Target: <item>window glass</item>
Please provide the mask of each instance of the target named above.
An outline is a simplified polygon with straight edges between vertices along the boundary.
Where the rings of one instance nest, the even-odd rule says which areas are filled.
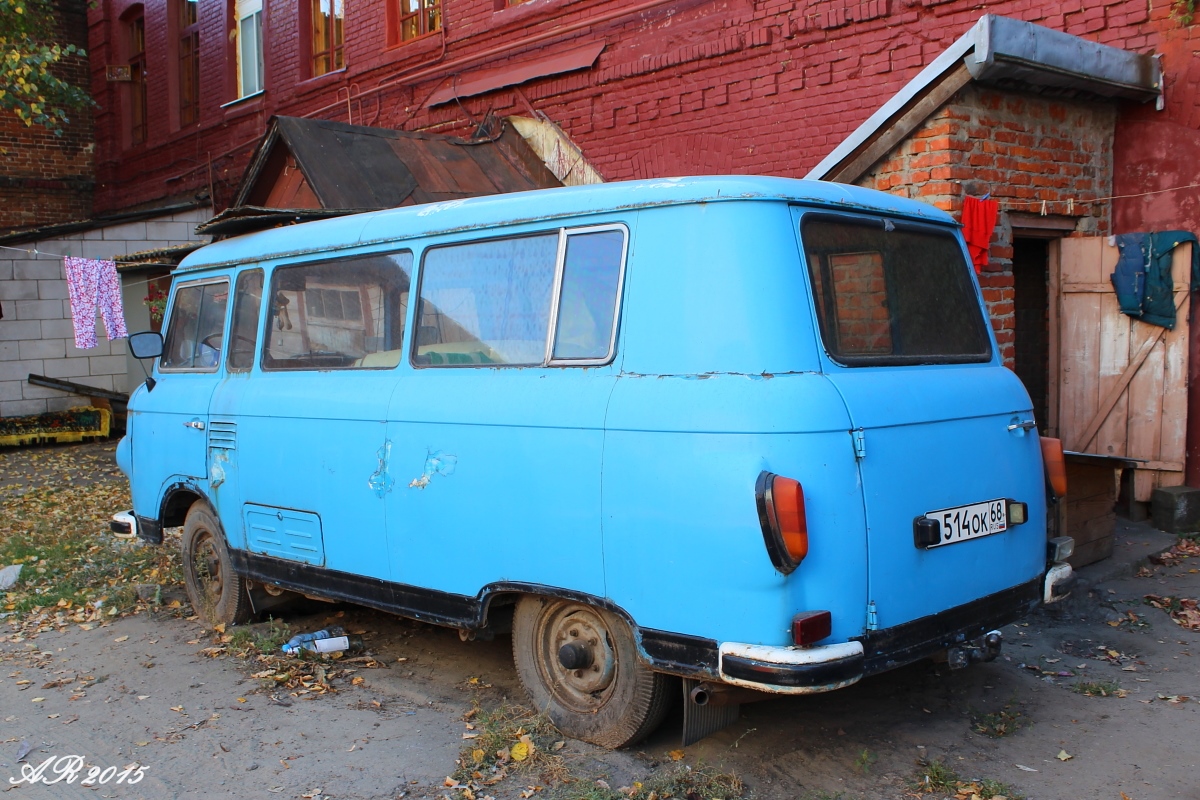
[[[544,363],[556,267],[559,235],[554,234],[470,243],[433,249],[424,256],[414,362],[421,365],[515,364],[531,365]]]
[[[553,353],[553,359],[605,359],[610,352],[624,245],[624,233],[617,229],[568,236],[567,242]]]
[[[401,42],[417,38],[440,30],[442,26],[441,5],[440,0],[391,0],[398,5],[398,16],[397,25],[399,35],[390,37]]]
[[[239,98],[257,93],[263,90],[262,14],[262,0],[236,0],[238,72]]]
[[[343,0],[311,0],[311,75],[315,77],[339,69],[343,68],[344,17]]]
[[[175,0],[177,9],[178,39],[178,79],[179,122],[182,127],[193,124],[199,120],[199,90],[200,84],[199,51],[198,0]]]
[[[809,214],[802,222],[802,238],[812,284],[820,331],[827,351],[836,360],[851,366],[897,364],[981,362],[991,359],[991,347],[985,322],[960,244],[950,232],[928,226],[871,219],[832,218]]]
[[[242,273],[237,279],[231,328],[229,350],[226,367],[229,372],[239,372],[248,371],[252,366],[256,352],[259,313],[264,279],[262,269],[254,269]]]
[[[273,273],[270,290],[270,305],[263,361],[264,370],[374,368],[396,367],[401,356],[412,263],[410,252],[351,257],[332,261],[278,268]]]
[[[228,282],[186,286],[178,288],[173,305],[160,367],[166,369],[192,369],[215,370],[218,363],[222,343],[228,295]]]

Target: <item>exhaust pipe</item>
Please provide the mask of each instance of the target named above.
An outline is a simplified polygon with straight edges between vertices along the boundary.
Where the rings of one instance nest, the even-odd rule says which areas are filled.
[[[693,687],[688,695],[690,702],[698,706],[721,707],[765,700],[773,696],[769,693],[719,683],[703,682]]]

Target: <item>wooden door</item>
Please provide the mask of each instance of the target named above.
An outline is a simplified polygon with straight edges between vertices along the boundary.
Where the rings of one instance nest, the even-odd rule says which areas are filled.
[[[1188,304],[1191,245],[1178,246],[1172,255],[1177,321],[1172,331],[1121,314],[1110,279],[1120,251],[1101,237],[1061,239],[1057,244],[1057,269],[1051,267],[1052,332],[1051,383],[1057,395],[1051,402],[1057,413],[1051,422],[1068,451],[1142,459],[1135,477],[1135,500],[1148,501],[1155,487],[1183,484],[1186,430],[1189,321]]]

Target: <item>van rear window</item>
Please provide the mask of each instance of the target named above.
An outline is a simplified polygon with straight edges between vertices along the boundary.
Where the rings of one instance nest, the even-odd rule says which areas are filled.
[[[876,219],[806,215],[801,222],[801,236],[809,272],[820,330],[826,350],[833,359],[848,366],[894,365],[987,362],[991,357],[991,347],[984,318],[959,241],[949,232],[928,226]]]

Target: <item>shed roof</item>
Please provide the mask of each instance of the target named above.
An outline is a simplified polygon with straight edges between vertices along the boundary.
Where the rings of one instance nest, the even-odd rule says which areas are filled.
[[[273,117],[247,168],[232,206],[197,229],[200,233],[238,234],[291,221],[468,197],[559,186],[559,182],[518,133],[499,120],[499,134],[475,139],[345,124],[332,121],[279,116]],[[285,179],[293,184],[288,192],[275,190]],[[293,201],[280,206],[268,201],[274,197]],[[289,174],[294,165],[299,175]]]

